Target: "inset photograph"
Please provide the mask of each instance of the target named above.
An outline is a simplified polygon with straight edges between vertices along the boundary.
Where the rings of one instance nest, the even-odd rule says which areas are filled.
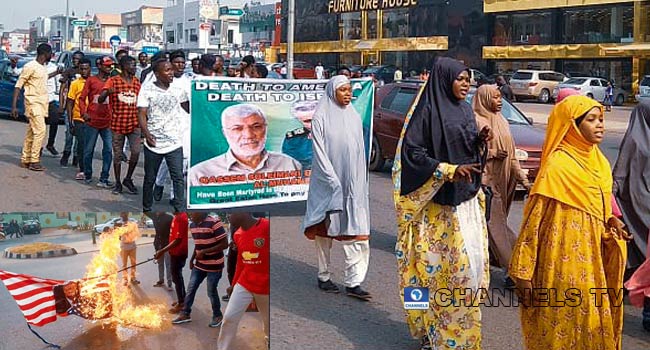
[[[269,348],[269,237],[270,223],[268,213],[242,213],[194,212],[154,212],[146,214],[125,212],[28,212],[0,213],[0,311],[3,315],[0,325],[6,335],[0,341],[0,349],[35,348],[54,346],[72,349],[162,349],[203,348],[264,350]]]

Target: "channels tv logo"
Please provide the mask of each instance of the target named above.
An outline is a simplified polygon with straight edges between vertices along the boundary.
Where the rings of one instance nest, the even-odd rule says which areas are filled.
[[[404,308],[408,310],[411,309],[420,310],[424,310],[429,308],[429,289],[422,287],[405,287],[404,290]]]

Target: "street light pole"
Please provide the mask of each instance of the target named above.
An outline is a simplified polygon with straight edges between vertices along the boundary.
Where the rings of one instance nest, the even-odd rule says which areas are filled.
[[[67,50],[67,47],[69,39],[69,0],[66,0],[66,8],[65,27],[63,47],[62,46],[61,51],[63,51]]]
[[[295,0],[288,0],[288,20],[287,43],[287,79],[293,79],[294,44],[295,18]]]

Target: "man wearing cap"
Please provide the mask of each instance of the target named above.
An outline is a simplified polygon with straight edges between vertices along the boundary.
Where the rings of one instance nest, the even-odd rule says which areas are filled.
[[[88,78],[79,99],[80,113],[85,121],[83,128],[85,144],[83,155],[84,159],[84,167],[85,183],[89,185],[92,181],[92,161],[97,138],[101,137],[103,142],[102,157],[102,170],[96,187],[111,189],[114,185],[109,179],[109,173],[112,160],[112,136],[110,127],[111,123],[112,115],[108,100],[100,103],[99,98],[108,79],[111,73],[114,62],[110,57],[104,56],[101,61],[98,74]]]
[[[299,161],[304,169],[311,169],[312,152],[311,123],[312,118],[319,101],[299,101],[292,104],[291,109],[291,113],[294,118],[301,122],[303,126],[286,133],[282,146],[282,153],[291,157]]]

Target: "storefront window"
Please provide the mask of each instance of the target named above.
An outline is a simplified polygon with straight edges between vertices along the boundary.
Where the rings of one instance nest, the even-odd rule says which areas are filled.
[[[367,37],[364,39],[377,39],[377,11],[368,11],[367,14]]]
[[[633,20],[634,12],[633,5],[626,5],[613,7],[590,9],[586,10],[582,9],[568,10],[564,12],[564,34],[563,39],[564,43],[608,43],[633,42]]]
[[[384,10],[382,17],[382,37],[387,38],[410,37],[439,36],[438,35],[447,35],[447,17],[446,9],[440,5],[428,6],[430,5],[421,5],[411,8],[389,10]]]
[[[339,25],[341,32],[340,34],[341,40],[354,40],[361,39],[361,35],[362,31],[361,26],[361,15],[360,11],[355,13],[345,13],[340,15],[341,21]]]
[[[409,9],[399,9],[397,10],[387,10],[383,12],[382,21],[382,37],[387,38],[408,37],[409,31]]]
[[[565,60],[563,64],[563,73],[573,77],[600,77],[614,82],[615,86],[631,93],[632,59],[616,59],[614,60]]]
[[[495,23],[494,36],[492,40],[493,45],[503,46],[510,45],[529,45],[552,44],[552,17],[551,12],[535,12],[533,13],[523,13],[500,15],[495,16]]]
[[[500,74],[510,74],[516,72],[517,70],[524,69],[547,70],[551,70],[551,61],[496,61],[495,64],[496,72]]]
[[[415,51],[405,52],[395,51],[397,52],[381,52],[381,65],[394,65],[400,68],[403,73],[403,78],[412,77],[418,77],[423,69],[431,69],[436,52],[419,52]]]
[[[326,10],[323,2],[310,0],[296,0],[295,9],[296,9],[295,36],[295,42],[301,42],[324,41],[334,41],[339,40],[339,20],[337,15],[328,14]]]

